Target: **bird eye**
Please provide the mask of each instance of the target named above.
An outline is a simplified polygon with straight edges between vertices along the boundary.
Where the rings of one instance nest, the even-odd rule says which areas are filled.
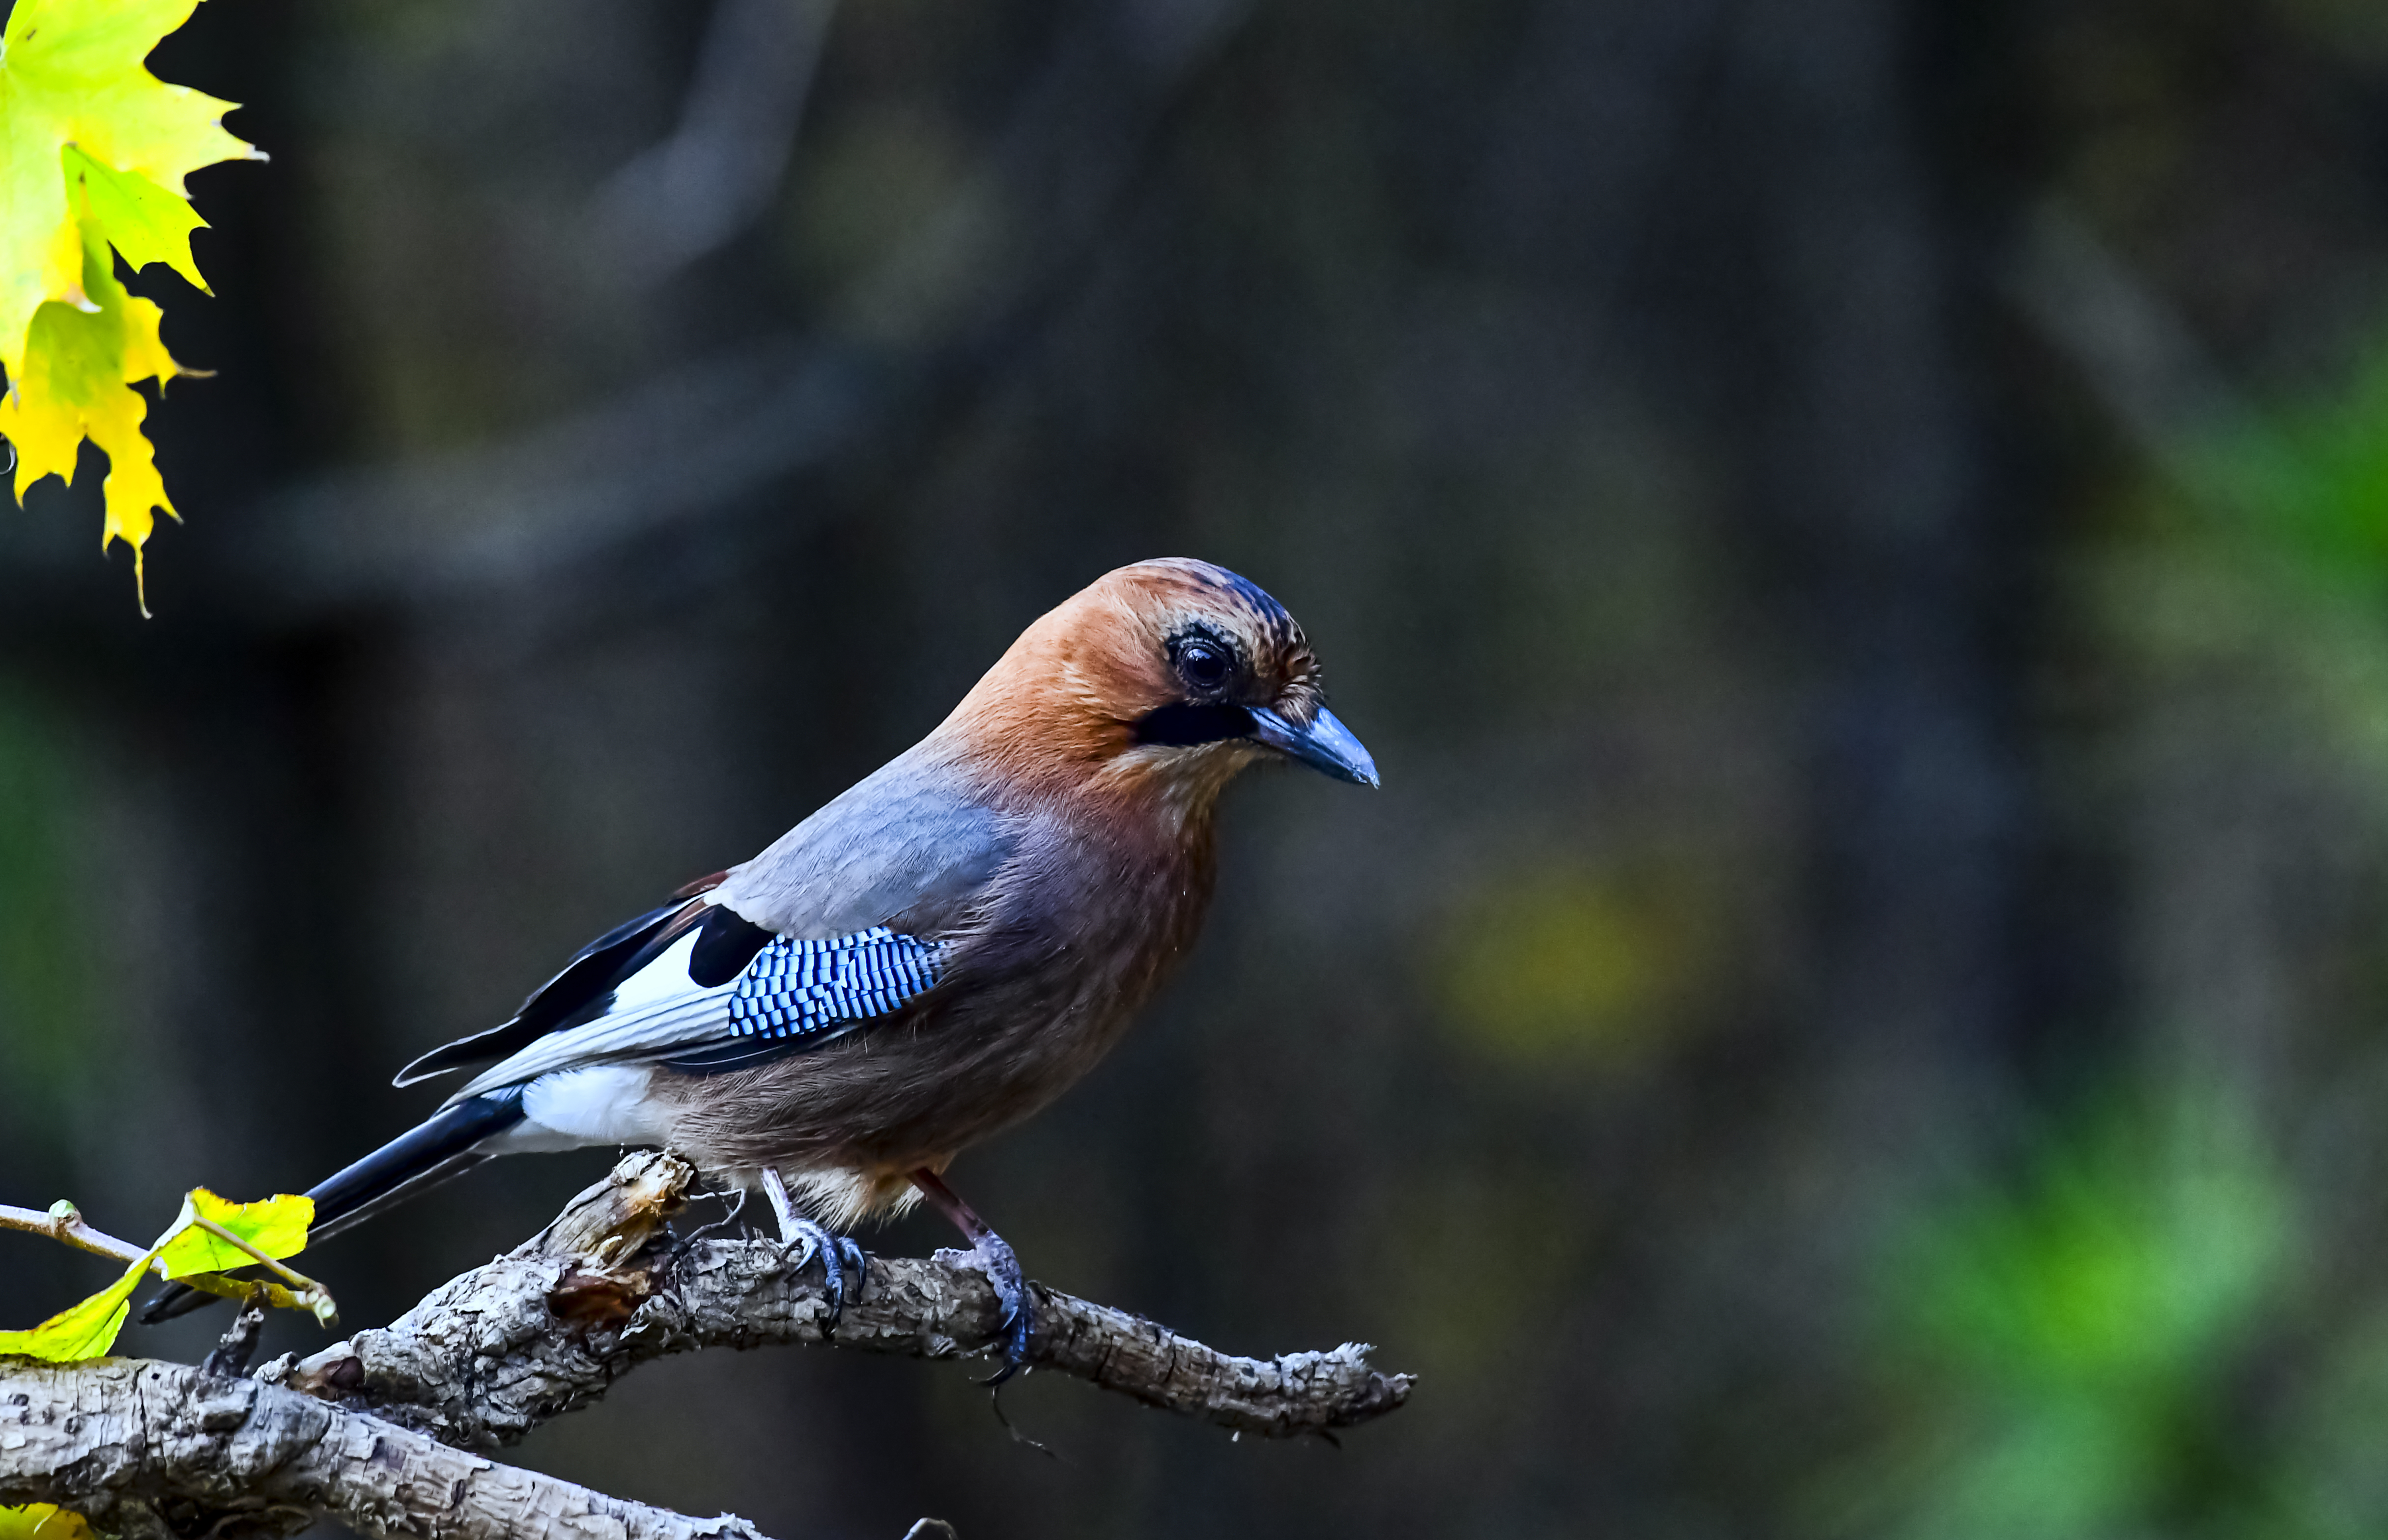
[[[1185,642],[1177,650],[1175,662],[1181,676],[1190,686],[1202,691],[1215,690],[1226,682],[1232,671],[1233,660],[1227,652],[1214,643],[1200,639]]]

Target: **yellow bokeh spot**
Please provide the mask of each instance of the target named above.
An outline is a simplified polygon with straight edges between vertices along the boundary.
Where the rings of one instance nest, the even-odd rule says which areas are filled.
[[[1525,1066],[1556,1063],[1598,1068],[1635,1061],[1680,1025],[1710,927],[1707,905],[1696,900],[1699,885],[1664,869],[1634,873],[1560,868],[1507,876],[1459,920],[1439,979],[1447,1018],[1467,1047]]]

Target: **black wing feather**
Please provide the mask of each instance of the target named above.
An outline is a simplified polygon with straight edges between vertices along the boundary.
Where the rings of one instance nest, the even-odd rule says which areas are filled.
[[[699,935],[691,951],[689,971],[692,981],[700,987],[714,987],[739,976],[775,936],[771,929],[750,923],[725,906],[716,906],[703,922]]]
[[[621,982],[646,963],[668,941],[673,921],[703,901],[677,899],[612,929],[584,947],[557,974],[528,996],[515,1016],[496,1027],[451,1042],[418,1058],[400,1072],[392,1083],[402,1088],[451,1070],[505,1058],[550,1032],[575,1024],[600,1010]]]

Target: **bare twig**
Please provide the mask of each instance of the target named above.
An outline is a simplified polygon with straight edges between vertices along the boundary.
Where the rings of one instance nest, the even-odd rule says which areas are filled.
[[[62,1200],[45,1212],[0,1204],[0,1229],[8,1229],[44,1236],[81,1250],[130,1265],[147,1254],[147,1249],[108,1234],[87,1224],[73,1203]]]
[[[270,1303],[265,1287],[260,1284],[243,1303],[234,1323],[201,1363],[202,1373],[233,1379],[247,1374]]]
[[[261,1251],[251,1241],[217,1222],[197,1213],[188,1213],[188,1223],[239,1249],[281,1281],[278,1285],[271,1281],[238,1286],[252,1303],[260,1298],[312,1314],[325,1328],[337,1324],[337,1305],[325,1287]]]

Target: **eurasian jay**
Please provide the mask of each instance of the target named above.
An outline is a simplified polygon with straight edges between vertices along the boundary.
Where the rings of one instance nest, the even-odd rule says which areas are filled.
[[[1369,753],[1324,706],[1319,667],[1298,624],[1270,595],[1239,576],[1201,561],[1168,558],[1114,570],[1033,623],[934,731],[744,863],[690,885],[671,901],[596,938],[502,1025],[430,1051],[400,1072],[398,1085],[486,1063],[431,1118],[312,1189],[319,1240],[499,1155],[590,1146],[654,1145],[674,1150],[727,1190],[763,1190],[800,1267],[819,1258],[833,1312],[862,1254],[839,1231],[925,1197],[966,1236],[1006,1309],[1005,1375],[1023,1363],[1034,1319],[1014,1253],[941,1178],[957,1152],[1033,1115],[1081,1077],[1109,1050],[1192,941],[1213,889],[1213,812],[1222,789],[1248,765],[1279,756],[1371,788],[1379,781]],[[208,1299],[178,1286],[150,1304],[144,1319],[163,1320]]]

